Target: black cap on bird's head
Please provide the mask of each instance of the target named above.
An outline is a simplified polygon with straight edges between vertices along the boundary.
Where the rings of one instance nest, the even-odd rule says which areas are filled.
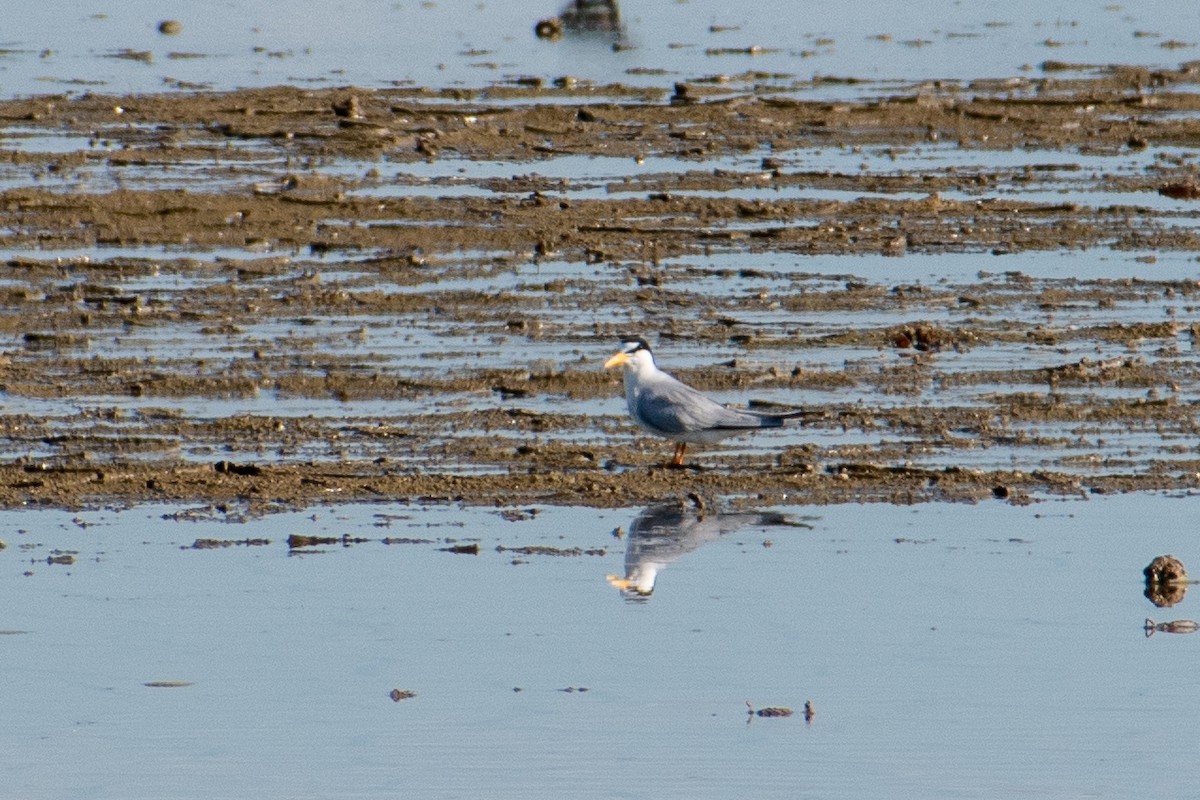
[[[651,351],[650,345],[644,338],[637,336],[626,336],[621,339],[622,345],[622,352],[629,354],[642,350]]]
[[[638,352],[643,351],[650,355],[651,351],[650,345],[645,339],[637,336],[626,336],[621,339],[622,343],[622,348],[607,361],[604,366],[608,368],[621,365],[627,363],[632,355]]]

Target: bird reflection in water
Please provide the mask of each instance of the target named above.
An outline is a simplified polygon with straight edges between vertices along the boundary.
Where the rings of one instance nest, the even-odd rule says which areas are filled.
[[[621,33],[621,22],[619,9],[616,0],[573,0],[559,13],[566,29],[577,31],[599,33]]]
[[[566,32],[572,34],[593,34],[616,35],[619,42],[624,32],[619,9],[616,0],[571,0],[562,10],[558,16],[540,20],[535,27],[535,34],[541,39],[558,39]]]
[[[706,508],[702,502],[691,503],[675,502],[651,506],[642,511],[630,524],[627,539],[624,577],[607,575],[608,583],[619,590],[627,600],[645,600],[652,594],[659,572],[676,559],[723,535],[749,527],[811,527],[775,512],[744,512],[722,513]]]

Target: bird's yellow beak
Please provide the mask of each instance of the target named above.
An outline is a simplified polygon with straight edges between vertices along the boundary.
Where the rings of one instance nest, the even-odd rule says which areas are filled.
[[[617,353],[605,362],[604,367],[606,369],[625,364],[629,361],[627,354],[622,351]]]
[[[632,581],[613,575],[606,576],[606,581],[612,586],[620,590],[628,590],[633,585]]]
[[[642,597],[647,597],[651,596],[653,589],[647,590],[642,589],[632,580],[613,575],[609,575],[605,578],[610,585],[619,590],[626,593],[631,592]]]

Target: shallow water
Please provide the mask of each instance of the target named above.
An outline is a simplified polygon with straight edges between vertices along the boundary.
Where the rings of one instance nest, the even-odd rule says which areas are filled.
[[[784,85],[826,76],[907,82],[934,79],[1006,78],[1045,61],[1084,64],[1134,63],[1171,65],[1196,56],[1185,32],[1200,29],[1200,9],[1176,3],[1110,4],[1011,2],[1003,5],[935,2],[826,5],[819,12],[777,0],[734,6],[714,0],[662,3],[628,0],[618,3],[625,23],[624,48],[613,49],[611,36],[568,36],[548,43],[534,38],[535,22],[558,13],[567,2],[508,0],[475,3],[357,0],[336,4],[337,26],[331,31],[324,4],[291,4],[286,12],[263,0],[235,0],[213,15],[184,5],[138,1],[83,4],[55,0],[30,6],[7,19],[0,62],[0,91],[8,95],[69,91],[125,93],[203,87],[220,89],[284,84],[321,86],[360,85],[479,86],[530,77],[547,79],[568,75],[602,85],[615,82],[661,86],[664,81],[755,71]],[[859,95],[861,84],[817,83],[822,94]],[[164,37],[156,28],[163,18],[181,22],[180,34]]]
[[[789,525],[725,517],[726,532],[693,529],[642,551],[663,562],[652,596],[630,600],[605,583],[605,574],[622,575],[640,510],[511,509],[506,512],[448,507],[350,506],[229,523],[219,511],[160,507],[72,514],[34,511],[5,514],[0,557],[0,643],[9,676],[0,698],[8,793],[26,798],[277,797],[632,797],[802,794],[822,798],[884,797],[901,785],[912,797],[1135,797],[1191,760],[1200,725],[1200,706],[1188,690],[1200,637],[1143,632],[1143,623],[1195,617],[1190,597],[1172,609],[1156,609],[1142,595],[1141,568],[1161,552],[1195,562],[1197,538],[1183,526],[1195,497],[1132,496],[1010,505],[780,507]],[[367,539],[288,553],[288,534]],[[189,545],[204,537],[228,540],[268,538],[271,543],[195,551]],[[794,709],[787,718],[748,718],[746,702]],[[496,547],[580,548],[577,555],[524,554]],[[479,555],[456,555],[440,548],[478,542]],[[48,555],[74,552],[74,564],[47,564]],[[393,688],[416,694],[393,702]],[[419,542],[382,544],[384,536]]]

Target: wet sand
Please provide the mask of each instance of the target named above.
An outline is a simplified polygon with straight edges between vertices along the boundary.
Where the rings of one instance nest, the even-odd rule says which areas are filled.
[[[1194,211],[1158,201],[1200,198],[1194,163],[1179,150],[1200,141],[1200,67],[1163,71],[1116,67],[1062,73],[1050,63],[1037,76],[970,84],[921,84],[872,101],[820,102],[756,85],[753,74],[654,90],[534,83],[474,91],[277,89],[188,95],[43,97],[0,102],[0,244],[9,254],[0,307],[0,386],[9,402],[0,417],[0,506],[78,507],[146,502],[211,503],[251,513],[329,502],[394,500],[630,506],[688,494],[744,497],[755,504],[995,500],[1200,487],[1192,311],[1200,283],[1152,274],[1132,278],[1032,277],[1010,269],[1004,256],[1035,252],[1183,253],[1200,251]],[[621,414],[597,412],[599,401],[620,396],[620,377],[600,368],[633,319],[653,342],[706,343],[737,359],[672,371],[707,391],[826,393],[805,424],[825,444],[699,451],[690,470],[662,468],[671,445],[638,437]],[[951,259],[957,254],[993,254],[996,267],[968,283],[929,284],[815,274],[814,258],[853,255]],[[537,175],[539,163],[570,156],[628,160],[630,175],[601,185]],[[560,354],[548,364],[518,357],[496,363],[459,352],[444,371],[428,345],[443,337]],[[291,416],[177,410],[260,396],[333,403],[334,412]],[[980,166],[890,170],[885,155],[928,146],[977,153]],[[373,349],[382,324],[423,332],[407,355],[391,357]],[[807,169],[795,152],[862,151],[858,169]],[[682,161],[677,171],[634,175],[633,165],[655,157]],[[1149,442],[1135,452],[1106,440],[1108,431],[1136,431]],[[1015,449],[1009,467],[975,465],[975,453]],[[762,153],[754,169],[713,169],[711,161]],[[1167,154],[1140,171],[1114,168],[1150,148]],[[512,165],[507,177],[475,177],[472,163]],[[1030,166],[1023,152],[1060,152],[1061,164]],[[1054,325],[1055,314],[1096,309],[1082,324]],[[946,402],[902,402],[932,387],[949,392]],[[1077,196],[1145,197],[1145,203],[1084,203]],[[864,357],[813,367],[832,347]],[[793,268],[737,266],[767,253]],[[796,325],[756,325],[756,317],[783,314]],[[437,179],[420,179],[418,169],[447,162]],[[904,317],[903,324],[870,324],[873,315]],[[806,328],[805,318],[847,320]],[[349,326],[332,340],[330,319]]]

